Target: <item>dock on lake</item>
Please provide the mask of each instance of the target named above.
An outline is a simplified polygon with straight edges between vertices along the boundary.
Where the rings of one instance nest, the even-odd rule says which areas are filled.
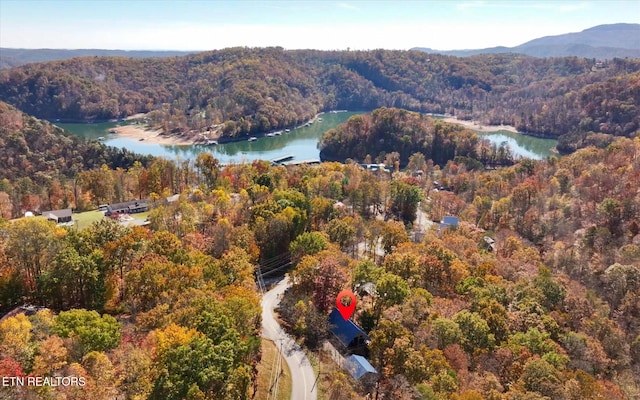
[[[271,162],[272,165],[278,165],[283,163],[284,162],[292,160],[295,156],[291,154],[288,154],[286,155],[272,159]]]
[[[305,159],[307,160],[303,160],[293,161],[294,160],[284,162],[280,165],[290,166],[291,165],[297,165],[308,164],[312,165],[321,163],[321,159]]]

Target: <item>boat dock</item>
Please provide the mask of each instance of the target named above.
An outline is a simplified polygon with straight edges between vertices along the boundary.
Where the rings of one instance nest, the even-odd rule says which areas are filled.
[[[295,160],[297,161],[292,160],[281,163],[280,165],[290,166],[291,165],[298,165],[307,164],[311,165],[320,164],[322,160],[318,159],[309,159],[305,160]]]
[[[271,160],[271,164],[274,165],[278,165],[283,163],[284,162],[293,160],[294,156],[295,155],[289,154],[282,156]]]

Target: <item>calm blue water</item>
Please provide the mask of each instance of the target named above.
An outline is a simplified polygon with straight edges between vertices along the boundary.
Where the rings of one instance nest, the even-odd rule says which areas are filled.
[[[319,159],[319,150],[316,145],[324,132],[344,122],[351,116],[363,112],[341,112],[321,114],[322,121],[318,121],[308,127],[292,129],[290,133],[272,137],[262,137],[254,142],[242,141],[212,146],[190,145],[162,145],[119,137],[109,134],[108,130],[121,123],[106,123],[82,124],[56,123],[61,127],[75,134],[95,140],[103,136],[107,145],[123,148],[142,154],[149,154],[174,159],[190,159],[202,152],[210,152],[222,163],[249,161],[258,159],[271,160],[282,156],[291,154],[295,156],[294,160],[299,160]],[[542,159],[554,155],[553,151],[558,141],[554,139],[543,139],[505,131],[500,131],[489,133],[477,132],[480,136],[499,146],[505,142],[517,157],[525,157],[535,159]]]

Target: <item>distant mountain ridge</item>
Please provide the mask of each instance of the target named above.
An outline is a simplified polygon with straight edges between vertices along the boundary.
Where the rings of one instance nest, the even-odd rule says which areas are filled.
[[[622,23],[616,24],[600,25],[578,32],[538,38],[514,47],[507,47],[501,46],[482,49],[456,50],[444,51],[419,47],[411,49],[427,52],[463,57],[481,54],[518,53],[536,57],[555,57],[574,56],[601,59],[624,58],[640,58],[640,24],[633,24]]]
[[[624,58],[640,58],[640,24],[620,23],[616,24],[600,25],[578,32],[538,38],[514,47],[500,46],[482,49],[440,50],[422,47],[417,47],[410,49],[432,53],[464,57],[481,54],[516,53],[537,57],[557,57],[574,56],[601,59]],[[170,51],[82,49],[21,49],[0,47],[0,70],[32,63],[60,60],[78,57],[97,56],[137,58],[161,58],[187,55],[197,53],[197,51]]]
[[[196,53],[192,51],[157,51],[135,50],[130,51],[124,50],[82,49],[27,49],[5,48],[0,48],[0,69],[10,68],[30,63],[43,62],[73,58],[77,57],[96,56],[126,57],[131,58],[161,58],[168,57],[181,56]]]

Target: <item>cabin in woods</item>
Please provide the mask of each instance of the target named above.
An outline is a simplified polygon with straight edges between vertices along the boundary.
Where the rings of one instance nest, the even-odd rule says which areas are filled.
[[[357,354],[366,356],[368,352],[368,344],[371,340],[366,333],[350,319],[344,320],[337,308],[334,308],[329,317],[329,327],[332,334],[344,351],[353,354]]]

